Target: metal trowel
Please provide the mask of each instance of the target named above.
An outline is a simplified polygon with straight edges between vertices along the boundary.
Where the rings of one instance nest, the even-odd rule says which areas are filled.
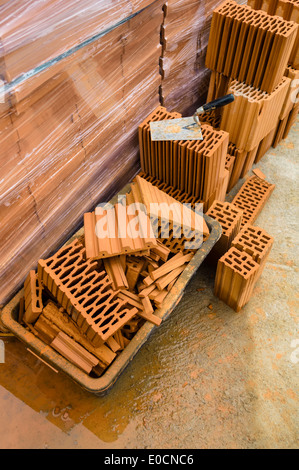
[[[150,122],[151,139],[152,141],[183,140],[203,140],[201,129],[201,125],[199,116],[204,113],[224,106],[234,101],[234,94],[228,94],[198,108],[192,117],[189,117]]]

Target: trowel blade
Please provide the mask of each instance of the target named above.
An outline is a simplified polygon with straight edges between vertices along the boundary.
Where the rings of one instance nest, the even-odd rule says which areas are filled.
[[[185,117],[187,118],[182,118],[150,122],[151,139],[152,141],[183,140],[203,140],[203,138],[200,126],[195,122],[193,117]]]

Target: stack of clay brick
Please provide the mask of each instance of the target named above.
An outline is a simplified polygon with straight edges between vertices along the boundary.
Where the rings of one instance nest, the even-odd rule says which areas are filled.
[[[112,206],[105,205],[102,209],[84,214],[84,236],[64,246],[50,258],[38,260],[38,270],[29,272],[24,287],[24,302],[19,318],[34,334],[78,367],[93,376],[100,376],[116,357],[127,345],[146,320],[160,326],[161,318],[155,314],[155,309],[160,308],[179,277],[193,257],[196,250],[209,235],[209,230],[202,216],[183,206],[180,202],[139,176],[137,176],[123,200]],[[182,213],[187,210],[187,224]],[[166,225],[169,232],[165,235]]]
[[[250,170],[253,164],[261,158],[271,145],[281,121],[285,124],[284,131],[290,118],[294,120],[294,100],[293,79],[297,77],[297,73],[292,66],[288,65],[297,36],[298,28],[292,17],[285,19],[275,16],[271,16],[263,11],[253,9],[247,5],[239,5],[233,0],[227,0],[214,10],[205,65],[212,71],[211,75],[207,102],[227,93],[234,93],[235,99],[233,103],[208,117],[204,117],[204,121],[210,119],[211,124],[229,133],[229,142],[228,153],[235,158],[228,187],[228,191]]]
[[[299,109],[298,95],[299,91],[298,83],[299,77],[299,27],[292,51],[289,58],[288,65],[285,71],[285,76],[291,79],[291,83],[277,126],[274,131],[268,135],[264,143],[264,147],[266,150],[271,146],[276,147],[281,140],[286,138],[297,117]],[[299,25],[299,4],[298,0],[269,0],[265,1],[259,0],[248,0],[248,5],[249,5],[256,10],[263,10],[273,16],[279,16],[286,20],[295,22]],[[265,153],[263,148],[261,150],[261,156]]]
[[[175,112],[169,113],[165,108],[160,106],[143,121],[139,128],[139,141],[141,168],[144,173],[171,187],[175,190],[179,190],[203,204],[206,211],[215,199],[224,200],[227,189],[229,177],[229,171],[226,166],[229,136],[227,132],[214,130],[208,123],[201,126],[203,139],[195,141],[151,141],[150,122],[178,118],[182,115]]]
[[[274,185],[268,183],[260,170],[256,169],[254,175],[247,179],[231,203],[215,201],[207,213],[211,217],[217,220],[222,225],[222,235],[209,256],[209,260],[217,263],[214,293],[218,297],[233,309],[239,311],[250,299],[253,289],[263,270],[273,244],[273,238],[263,230],[253,224],[273,191]]]

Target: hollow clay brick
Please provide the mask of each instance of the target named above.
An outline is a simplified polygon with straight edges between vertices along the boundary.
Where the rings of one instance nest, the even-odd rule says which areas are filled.
[[[222,228],[222,233],[220,238],[213,248],[211,252],[211,259],[217,260],[227,252],[230,248],[233,240],[239,232],[241,228],[241,225],[243,212],[232,204],[228,202],[214,201],[214,202],[206,214],[219,222]]]
[[[221,123],[221,128],[229,133],[230,141],[238,148],[248,152],[254,150],[258,146],[260,142],[273,128],[278,120],[290,86],[291,79],[287,77],[283,77],[279,84],[271,94],[267,93],[241,82],[233,80],[228,92],[234,95],[235,99],[229,106],[223,108]]]
[[[232,204],[243,211],[243,215],[241,225],[243,226],[248,223],[251,224],[255,221],[271,194],[275,187],[275,185],[269,183],[265,180],[258,177],[255,175],[247,179],[234,198]]]
[[[273,245],[274,239],[265,231],[259,227],[250,225],[246,225],[237,235],[232,242],[232,246],[236,248],[241,252],[245,252],[251,256],[254,261],[260,265],[259,272],[258,276],[262,273],[265,263],[269,255]]]
[[[85,248],[75,239],[72,243],[62,248],[52,257],[46,260],[38,260],[38,275],[48,289],[79,327],[82,333],[96,346],[107,340],[112,335],[136,314],[137,310],[127,308],[117,296],[117,292],[112,289],[110,280],[105,270],[99,270],[96,262],[85,259]]]
[[[186,242],[193,243],[189,247],[194,245],[194,249],[198,249],[201,235],[200,228],[201,221],[203,225],[203,232],[202,241],[205,241],[209,235],[209,230],[202,216],[193,211],[187,207],[183,208],[182,203],[157,187],[144,178],[142,178],[138,175],[135,180],[137,183],[131,184],[131,194],[136,202],[142,202],[145,206],[148,212],[151,210],[151,221],[154,232],[161,243],[174,253],[184,250]],[[185,221],[184,228],[182,225],[182,217],[188,215],[188,222]],[[167,209],[174,203],[174,212]],[[174,191],[170,191],[171,194],[176,195]],[[152,206],[153,203],[159,205],[155,207]],[[153,256],[153,250],[151,250],[151,256]]]
[[[225,158],[227,153],[228,135],[225,131],[218,131],[212,127],[206,124],[202,124],[202,128],[203,140],[197,141],[168,141],[152,142],[150,136],[149,123],[152,119],[151,115],[139,126],[140,148],[143,149],[141,159],[141,167],[144,172],[175,188],[204,201],[208,200],[218,187],[220,178],[223,174],[223,170],[225,167]],[[169,119],[169,114],[153,113],[155,120]],[[173,119],[177,117],[174,112],[172,114]],[[147,166],[142,162],[148,161]]]
[[[258,276],[260,265],[253,260],[252,257],[245,252],[240,251],[234,247],[231,247],[229,251],[224,254],[218,261],[214,289],[214,294],[237,312],[249,301],[256,281]]]
[[[257,11],[246,5],[239,5],[233,0],[227,0],[214,10],[212,20],[206,59],[206,65],[209,69],[253,86],[269,93],[273,91],[281,80],[297,36],[297,24],[292,21],[288,21],[277,16],[270,16],[261,10]]]
[[[256,10],[263,10],[270,15],[276,15],[281,17],[286,20],[296,22],[298,25],[299,21],[299,7],[298,0],[249,0],[248,5],[252,8]],[[294,45],[289,57],[289,64],[298,69],[299,67],[299,32],[298,30]]]
[[[276,127],[274,127],[269,133],[260,143],[257,150],[255,158],[255,163],[258,163],[265,154],[270,148],[273,144],[276,132]]]

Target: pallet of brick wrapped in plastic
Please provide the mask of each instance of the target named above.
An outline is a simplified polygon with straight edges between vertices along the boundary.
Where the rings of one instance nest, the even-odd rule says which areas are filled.
[[[49,258],[39,260],[37,270],[29,271],[23,288],[4,309],[1,317],[5,326],[27,345],[32,352],[56,370],[61,370],[86,389],[102,395],[113,383],[149,336],[170,314],[182,296],[186,285],[220,237],[221,232],[220,223],[200,213],[196,206],[192,209],[191,204],[186,205],[138,175],[127,190],[116,202],[98,205],[93,212],[84,213],[84,228]]]
[[[177,111],[184,114],[195,107],[205,99],[208,82],[208,71],[205,67],[204,61],[213,9],[220,4],[222,0],[168,0],[164,6],[164,17],[161,32],[161,38],[162,50],[160,64],[162,79],[160,92],[161,104],[171,111]]]
[[[29,269],[34,266],[36,258],[46,256],[58,247],[80,224],[83,212],[87,211],[103,198],[114,195],[138,169],[138,149],[137,126],[159,102],[158,91],[161,79],[158,66],[160,54],[160,28],[163,18],[162,1],[151,2],[147,0],[132,1],[123,0],[116,5],[101,1],[73,2],[59,0],[40,2],[26,0],[22,2],[1,2],[0,12],[1,76],[5,81],[0,93],[5,99],[0,109],[0,159],[2,172],[0,221],[1,227],[1,283],[0,304],[4,304],[23,281]]]

